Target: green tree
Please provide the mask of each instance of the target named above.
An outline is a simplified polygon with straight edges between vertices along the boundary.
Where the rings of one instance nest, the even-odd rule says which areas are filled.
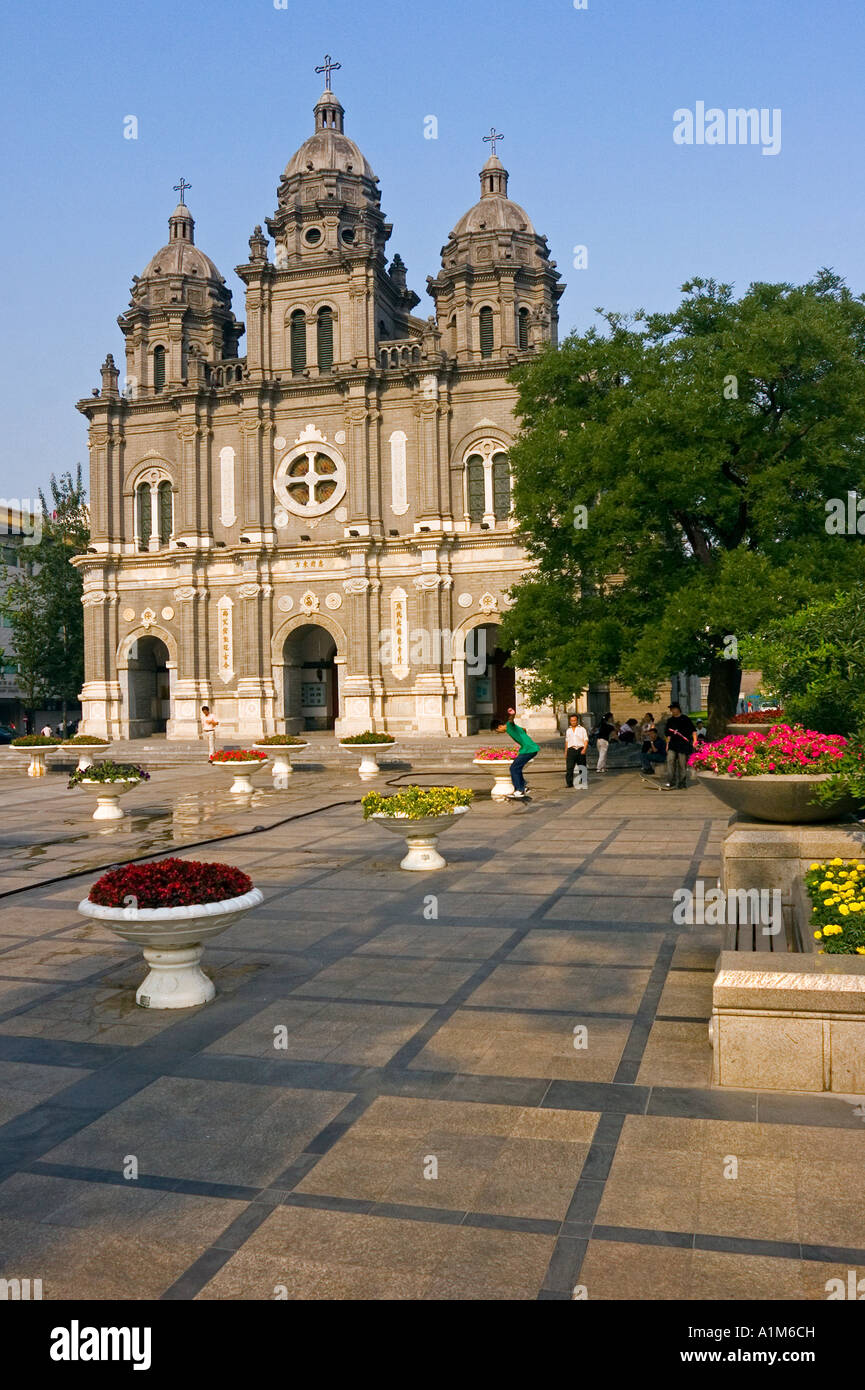
[[[677,669],[709,674],[709,734],[718,737],[736,704],[741,674],[736,641],[809,598],[852,580],[861,563],[856,537],[827,534],[827,504],[865,481],[865,297],[854,297],[838,276],[824,269],[806,286],[754,283],[739,300],[728,286],[697,278],[683,286],[683,300],[672,313],[625,316],[601,312],[607,328],[569,337],[561,348],[516,371],[522,433],[512,452],[515,511],[533,566],[513,591],[516,603],[505,619],[503,639],[511,642],[513,664],[533,672],[526,689],[530,698],[563,700],[593,681],[618,680],[646,700]]]
[[[789,722],[798,722],[822,732],[850,735],[865,727],[865,584],[860,583],[849,591],[839,592],[796,609],[741,644],[740,655],[744,661],[762,669],[764,686],[778,696]]]
[[[21,556],[26,565],[27,573],[11,582],[3,593],[0,606],[13,635],[14,657],[24,701],[29,713],[49,698],[62,700],[64,724],[68,703],[76,700],[84,679],[83,640],[82,579],[70,560],[87,549],[89,534],[86,496],[80,464],[74,477],[68,472],[50,479],[51,505],[39,490],[41,513],[32,544],[22,547]]]

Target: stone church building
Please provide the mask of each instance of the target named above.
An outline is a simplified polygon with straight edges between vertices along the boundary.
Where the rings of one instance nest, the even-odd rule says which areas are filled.
[[[246,324],[236,319],[223,277],[196,242],[183,179],[167,242],[134,279],[129,306],[118,320],[126,342],[124,381],[109,354],[102,368],[102,387],[77,405],[89,420],[92,549],[77,561],[83,571],[86,645],[82,730],[105,736],[198,738],[202,703],[216,710],[221,735],[243,738],[318,728],[463,735],[489,726],[489,716],[515,702],[521,721],[539,734],[555,731],[551,709],[525,709],[497,641],[498,623],[526,563],[510,514],[509,450],[516,430],[510,369],[556,339],[558,301],[564,289],[544,238],[508,192],[508,174],[493,148],[480,173],[480,197],[448,235],[437,275],[427,279],[436,314],[418,318],[402,260],[385,252],[391,234],[374,170],[344,130],[344,109],[329,87],[314,107],[315,129],[289,161],[279,182],[277,211],[249,238],[249,256],[236,270],[246,289]]]

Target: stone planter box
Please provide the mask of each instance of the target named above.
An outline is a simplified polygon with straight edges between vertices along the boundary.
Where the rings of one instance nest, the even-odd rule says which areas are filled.
[[[784,824],[763,822],[739,814],[733,817],[721,846],[721,886],[723,890],[780,889],[785,913],[792,911],[794,886],[801,881],[811,862],[838,857],[842,859],[865,859],[865,828],[858,821],[812,824]]]
[[[499,801],[511,796],[513,792],[513,785],[510,773],[510,760],[505,760],[474,758],[473,765],[483,767],[491,773],[494,779],[494,783],[491,794],[492,800]]]
[[[370,819],[385,828],[404,837],[409,851],[399,864],[401,869],[412,871],[423,871],[446,867],[447,862],[437,849],[437,838],[469,810],[469,806],[454,807],[453,812],[427,817],[390,816],[376,813]]]
[[[764,822],[790,824],[812,824],[836,820],[854,810],[857,803],[852,797],[842,797],[828,806],[811,803],[814,788],[827,781],[832,774],[768,774],[740,778],[694,769],[700,783],[734,811]]]
[[[380,769],[377,760],[377,754],[388,751],[395,747],[395,741],[376,744],[352,744],[339,742],[339,747],[347,751],[361,752],[361,760],[357,775],[363,780],[370,780],[379,775]]]
[[[790,953],[771,957],[739,952],[722,952],[714,985],[710,1034],[713,1044],[715,1085],[750,1089],[857,1094],[865,1093],[865,957]]]
[[[293,744],[252,744],[253,750],[261,752],[273,759],[272,771],[274,784],[278,784],[282,779],[292,775],[294,770],[291,761],[292,754],[297,753],[309,746],[308,742]]]
[[[246,894],[219,902],[170,908],[145,909],[107,907],[84,900],[78,904],[78,913],[102,922],[125,941],[141,947],[150,971],[136,993],[136,1002],[144,1008],[186,1008],[209,1002],[215,995],[215,987],[200,967],[203,943],[222,932],[264,900],[260,889],[254,888]]]

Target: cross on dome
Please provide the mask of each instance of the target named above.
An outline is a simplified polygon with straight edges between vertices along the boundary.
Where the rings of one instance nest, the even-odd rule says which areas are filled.
[[[182,177],[181,177],[179,184],[173,186],[174,191],[179,191],[179,201],[181,205],[185,206],[185,191],[193,186]]]
[[[326,90],[331,90],[331,84],[330,75],[332,71],[341,69],[341,63],[332,61],[330,54],[326,54],[323,65],[317,66],[315,69],[316,73],[324,73],[326,81]]]
[[[483,137],[483,141],[491,143],[491,153],[494,158],[496,155],[496,143],[500,140],[504,138],[504,135],[496,132],[495,126],[492,126],[489,135]]]

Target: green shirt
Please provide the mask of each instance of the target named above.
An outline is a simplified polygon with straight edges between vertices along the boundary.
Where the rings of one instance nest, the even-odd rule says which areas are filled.
[[[531,738],[524,729],[512,722],[508,722],[506,728],[508,734],[519,746],[519,754],[538,753],[540,748]]]

